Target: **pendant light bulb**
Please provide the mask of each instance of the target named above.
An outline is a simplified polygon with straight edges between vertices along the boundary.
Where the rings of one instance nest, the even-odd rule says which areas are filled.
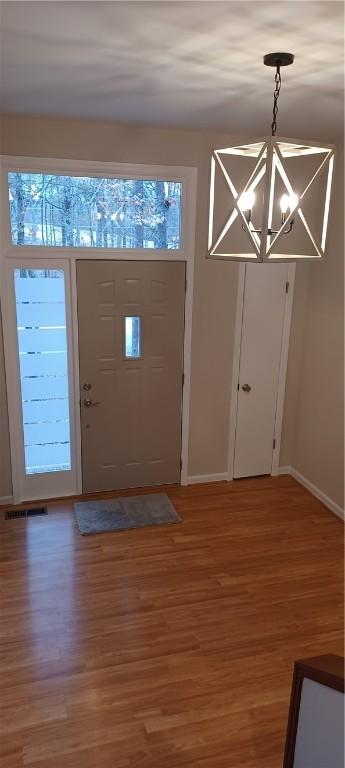
[[[240,209],[244,212],[245,218],[248,224],[250,223],[251,219],[252,209],[255,203],[255,194],[253,190],[248,190],[243,192],[239,200],[239,205]]]
[[[290,213],[292,211],[297,207],[298,203],[298,196],[293,193],[289,195],[284,193],[281,197],[280,201],[280,205],[281,213],[285,215],[288,211],[288,209]]]
[[[247,191],[243,192],[239,200],[239,206],[242,211],[251,211],[254,206],[255,202],[255,193],[252,189]]]

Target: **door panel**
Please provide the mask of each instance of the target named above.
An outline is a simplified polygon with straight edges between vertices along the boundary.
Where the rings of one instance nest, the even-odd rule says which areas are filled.
[[[271,473],[272,463],[274,431],[283,327],[286,297],[286,285],[288,274],[288,264],[246,264],[246,270],[242,326],[240,368],[236,428],[234,467],[234,478]]]
[[[98,491],[178,482],[180,477],[182,384],[185,287],[185,264],[181,262],[83,261],[77,263],[77,276],[81,407],[83,491]],[[139,357],[126,357],[125,333],[126,317],[140,317]],[[128,338],[127,354],[138,351],[137,340]],[[133,326],[131,322],[127,326],[130,333]],[[132,332],[137,333],[137,321]],[[88,400],[98,404],[88,406]],[[90,389],[82,389],[89,384]]]

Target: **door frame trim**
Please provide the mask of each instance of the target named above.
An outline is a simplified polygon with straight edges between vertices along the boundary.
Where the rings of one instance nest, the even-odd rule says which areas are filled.
[[[236,306],[234,340],[232,366],[232,373],[230,399],[228,446],[228,481],[233,481],[234,463],[234,458],[236,431],[238,390],[237,389],[239,377],[242,328],[246,267],[244,262],[238,265],[238,280]]]
[[[273,450],[271,476],[278,476],[282,428],[284,408],[286,382],[291,325],[296,267],[296,263],[290,263],[288,271],[288,275],[289,289],[286,295],[282,336],[281,353],[279,372],[274,434],[275,442],[275,447]]]
[[[73,392],[74,408],[70,418],[74,428],[76,484],[73,494],[80,494],[82,490],[80,401],[78,326],[77,306],[76,260],[84,259],[100,259],[140,261],[183,261],[186,265],[185,318],[183,356],[184,383],[182,393],[181,416],[181,485],[187,485],[188,470],[191,372],[192,320],[194,276],[197,181],[198,168],[189,166],[135,164],[125,163],[89,161],[80,160],[0,155],[0,191],[3,202],[1,217],[0,273],[6,271],[6,267],[14,267],[17,261],[29,262],[36,261],[43,266],[57,260],[69,262],[71,309],[71,343],[73,363]],[[67,248],[59,247],[14,246],[11,241],[10,232],[9,209],[6,203],[8,194],[6,173],[11,170],[55,173],[119,176],[125,178],[164,178],[183,182],[183,191],[181,217],[181,248],[161,251],[144,249]],[[17,463],[17,452],[13,449],[18,441],[16,420],[13,416],[12,394],[17,386],[9,345],[6,341],[10,317],[5,285],[2,279],[0,286],[4,339],[11,454],[11,467],[14,504],[27,500],[23,499],[16,469]]]
[[[286,294],[283,325],[281,351],[274,430],[275,448],[272,447],[272,459],[271,476],[278,476],[283,415],[290,335],[293,303],[296,263],[290,263],[288,269],[289,290]],[[246,263],[240,263],[238,267],[238,280],[233,357],[229,417],[228,460],[227,480],[231,482],[234,478],[234,459],[236,435],[238,392],[242,331],[246,269]]]

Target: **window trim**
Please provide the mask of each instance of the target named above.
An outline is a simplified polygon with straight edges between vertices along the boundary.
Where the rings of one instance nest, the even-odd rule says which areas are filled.
[[[11,408],[10,404],[13,400],[16,389],[15,374],[12,363],[13,343],[7,340],[11,336],[8,286],[4,279],[9,267],[14,268],[21,262],[27,266],[29,262],[43,268],[45,263],[49,269],[56,263],[65,265],[68,270],[71,302],[69,321],[70,345],[72,357],[71,379],[71,425],[73,420],[73,445],[71,432],[71,449],[74,453],[75,465],[75,487],[64,495],[80,494],[82,490],[79,368],[78,342],[76,260],[89,259],[143,261],[185,261],[186,267],[185,324],[183,357],[184,369],[184,383],[182,395],[182,424],[181,485],[188,485],[189,426],[190,408],[192,320],[194,273],[197,182],[197,168],[188,166],[138,164],[2,155],[0,159],[0,268],[0,293],[3,322],[11,452],[13,498],[14,504],[28,499],[19,483],[17,469],[18,461],[16,444],[18,440],[15,423],[17,406]],[[180,249],[129,249],[57,247],[28,245],[18,246],[12,244],[8,200],[7,172],[11,170],[97,176],[104,177],[155,179],[178,181],[182,183]],[[50,491],[45,494],[35,495],[35,499],[57,495]]]

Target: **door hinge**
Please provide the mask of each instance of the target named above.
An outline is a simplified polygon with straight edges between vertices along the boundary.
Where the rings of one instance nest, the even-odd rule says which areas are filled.
[[[289,286],[290,284],[288,280],[286,283],[286,293],[290,292],[289,291]]]
[[[276,447],[276,440],[274,437],[273,442],[273,451]]]
[[[185,379],[185,375],[186,374],[182,373],[182,387],[184,387]]]
[[[180,459],[180,469],[182,472],[182,459]]]

